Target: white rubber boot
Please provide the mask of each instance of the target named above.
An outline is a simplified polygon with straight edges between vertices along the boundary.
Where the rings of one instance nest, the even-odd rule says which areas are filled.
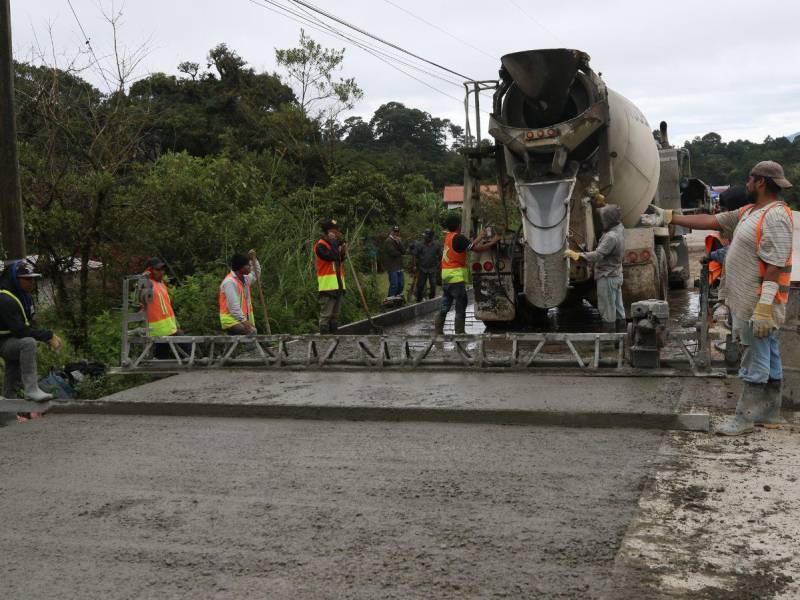
[[[756,384],[748,382],[744,382],[734,415],[725,420],[714,432],[719,435],[734,436],[750,433],[754,430],[755,417],[763,414],[766,403],[766,384]]]

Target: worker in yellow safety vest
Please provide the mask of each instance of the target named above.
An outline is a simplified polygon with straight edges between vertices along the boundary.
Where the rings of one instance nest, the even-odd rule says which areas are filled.
[[[146,284],[143,289],[140,300],[145,307],[148,325],[148,332],[150,337],[164,337],[182,335],[172,306],[168,288],[164,278],[165,264],[160,258],[154,257],[146,261],[143,273],[147,278]],[[168,343],[156,343],[154,347],[154,358],[159,359],[168,359],[174,357]]]
[[[482,231],[474,240],[470,240],[461,233],[461,218],[457,213],[451,213],[445,218],[444,225],[446,230],[441,265],[441,270],[443,289],[441,307],[435,318],[434,325],[436,334],[443,334],[446,316],[453,304],[455,305],[454,333],[459,334],[465,333],[466,310],[468,302],[466,283],[468,276],[466,264],[468,251],[473,250],[477,252],[487,250],[497,244],[501,238],[500,234],[487,239],[486,231]]]
[[[319,322],[320,334],[324,335],[336,333],[341,309],[341,300],[346,290],[343,264],[346,254],[346,244],[339,241],[339,226],[335,220],[328,220],[321,223],[324,236],[314,244],[315,263],[320,307]]]
[[[251,290],[251,285],[260,279],[261,267],[255,256],[255,250],[250,250],[248,255],[240,254],[234,254],[231,260],[231,270],[221,283],[219,290],[219,314],[221,326],[224,332],[230,335],[248,335],[257,333]]]

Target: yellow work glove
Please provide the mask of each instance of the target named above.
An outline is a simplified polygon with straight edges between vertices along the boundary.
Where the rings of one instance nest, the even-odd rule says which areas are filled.
[[[58,335],[54,334],[53,335],[48,342],[49,346],[56,352],[60,351],[62,345],[62,341]]]
[[[594,197],[596,205],[599,207],[605,206],[606,202],[605,201],[605,197],[603,194],[598,193]]]
[[[777,329],[777,325],[773,317],[773,305],[759,302],[757,303],[753,314],[750,321],[754,336],[761,338],[769,336],[773,329]]]
[[[650,208],[653,212],[640,215],[640,224],[644,226],[653,227],[663,227],[668,225],[672,222],[673,216],[673,211],[670,209],[663,209],[652,204],[651,203]]]
[[[565,258],[568,258],[574,261],[577,261],[581,258],[581,254],[577,252],[570,249],[566,249],[563,254]]]

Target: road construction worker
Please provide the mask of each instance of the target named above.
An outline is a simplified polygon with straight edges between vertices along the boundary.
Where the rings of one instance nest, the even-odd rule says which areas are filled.
[[[147,278],[146,287],[142,291],[142,304],[146,306],[146,310],[149,336],[160,337],[180,335],[176,318],[172,307],[168,289],[164,279],[165,263],[160,259],[156,257],[147,260],[143,273]],[[155,344],[154,355],[155,359],[168,359],[173,357],[172,352],[168,344]]]
[[[323,237],[315,243],[314,250],[320,309],[319,320],[319,330],[322,335],[333,334],[337,332],[341,308],[342,297],[346,290],[344,271],[344,261],[346,254],[346,244],[339,241],[339,226],[335,220],[328,220],[321,223]]]
[[[255,322],[251,289],[253,283],[259,280],[261,275],[261,267],[255,256],[255,251],[251,249],[247,255],[236,253],[231,259],[231,270],[221,283],[219,290],[219,309],[220,323],[224,332],[230,335],[249,335],[257,333]]]
[[[382,263],[388,277],[389,285],[387,296],[393,297],[402,295],[404,287],[403,256],[407,251],[400,234],[400,226],[394,225],[391,230],[383,245],[383,252]]]
[[[774,424],[784,422],[780,414],[783,372],[778,339],[778,327],[784,322],[789,289],[792,254],[793,223],[791,210],[779,197],[780,192],[792,186],[785,177],[783,167],[774,161],[761,161],[751,169],[745,187],[751,203],[738,210],[711,215],[681,215],[653,206],[653,213],[642,215],[641,222],[646,225],[661,226],[672,224],[693,228],[719,230],[731,241],[725,259],[727,303],[732,315],[734,332],[743,348],[739,377],[744,381],[734,416],[726,420],[715,432],[724,435],[738,435],[752,431],[754,424]]]
[[[36,402],[42,402],[52,399],[52,395],[39,388],[36,356],[37,342],[46,343],[56,351],[60,350],[62,343],[59,337],[51,331],[35,327],[32,294],[36,286],[36,280],[41,277],[26,260],[19,260],[8,264],[0,277],[0,355],[5,363],[3,394],[5,398],[18,398],[17,389],[21,381],[25,397]]]
[[[446,230],[441,263],[441,275],[443,286],[441,309],[434,319],[435,334],[443,334],[445,319],[451,307],[455,303],[455,311],[454,330],[457,335],[465,333],[466,310],[468,303],[466,284],[468,274],[466,264],[468,250],[479,252],[489,249],[498,243],[502,236],[496,235],[488,240],[485,231],[481,231],[479,235],[472,241],[461,233],[461,217],[455,213],[451,213],[444,219],[444,226]]]
[[[412,244],[410,251],[415,260],[416,280],[416,302],[422,302],[426,285],[429,285],[429,298],[433,299],[436,295],[436,289],[441,269],[441,262],[443,251],[442,244],[433,239],[433,233],[432,229],[426,229],[420,242]]]
[[[603,233],[595,250],[590,252],[577,252],[567,248],[564,255],[573,261],[585,260],[593,264],[597,293],[597,306],[603,322],[607,326],[615,325],[624,327],[626,317],[622,293],[623,275],[623,260],[625,248],[624,233],[619,206],[612,204],[606,204],[597,209]]]

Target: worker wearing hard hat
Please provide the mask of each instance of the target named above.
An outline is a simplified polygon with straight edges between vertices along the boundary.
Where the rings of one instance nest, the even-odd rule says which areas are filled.
[[[792,211],[780,198],[781,191],[793,186],[786,178],[782,166],[773,161],[761,161],[752,168],[746,182],[746,190],[750,203],[739,209],[712,215],[682,215],[652,206],[652,213],[642,215],[641,224],[653,226],[678,225],[698,229],[720,230],[731,241],[725,260],[727,303],[731,311],[734,331],[743,347],[739,376],[744,382],[734,415],[715,430],[720,435],[738,435],[752,431],[755,424],[776,424],[784,421],[780,415],[783,373],[777,330],[785,320],[791,272],[793,233]]]
[[[32,294],[36,286],[36,280],[41,277],[27,261],[19,260],[7,265],[0,278],[0,355],[5,363],[3,394],[5,398],[17,398],[17,389],[21,382],[25,397],[36,402],[42,402],[52,399],[52,395],[39,388],[36,356],[37,342],[46,343],[55,350],[60,350],[62,343],[59,337],[50,330],[36,328],[34,321],[34,310]]]
[[[221,283],[219,290],[219,309],[220,323],[224,332],[230,335],[253,335],[257,333],[253,308],[251,289],[252,284],[260,278],[261,268],[253,249],[247,255],[235,253],[231,259],[231,270]]]
[[[619,206],[612,204],[605,204],[597,209],[603,233],[595,250],[590,252],[577,252],[570,249],[565,250],[565,256],[572,260],[585,260],[593,264],[595,281],[597,288],[597,304],[602,320],[607,327],[623,326],[626,318],[622,292],[623,276],[623,260],[625,248],[624,233]]]

